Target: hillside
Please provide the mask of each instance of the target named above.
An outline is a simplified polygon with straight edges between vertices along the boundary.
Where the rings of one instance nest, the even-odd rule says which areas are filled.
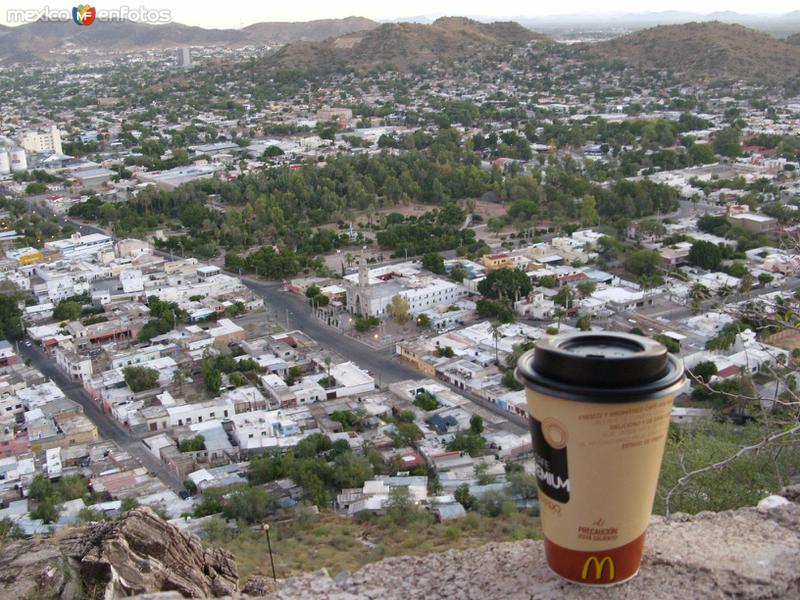
[[[785,42],[796,46],[800,46],[800,33],[795,33],[786,38]]]
[[[269,22],[253,24],[241,30],[229,29],[207,29],[175,23],[160,25],[152,25],[133,22],[98,22],[89,27],[77,27],[71,22],[52,22],[38,21],[11,28],[0,27],[0,63],[16,62],[26,64],[38,61],[62,61],[68,59],[65,50],[80,50],[96,53],[107,51],[122,52],[169,48],[186,45],[199,46],[288,43],[300,40],[321,40],[379,26],[375,22],[359,17],[293,23]]]
[[[338,68],[367,68],[375,66],[388,67],[404,70],[414,65],[424,64],[439,60],[450,60],[477,55],[494,47],[505,46],[521,46],[532,41],[548,41],[546,37],[529,30],[514,22],[498,22],[486,24],[464,18],[446,17],[437,20],[429,25],[414,23],[398,23],[384,24],[371,30],[359,32],[320,42],[297,43],[286,46],[265,60],[265,66],[282,69],[303,69],[319,71],[332,70]]]
[[[64,50],[86,50],[92,52],[115,51],[129,51],[165,48],[186,45],[206,45],[240,43],[245,36],[237,30],[206,29],[178,24],[152,25],[130,22],[98,22],[89,27],[77,27],[71,22],[55,22],[38,21],[11,28],[2,33],[2,45],[0,49],[0,62],[32,63],[38,60],[51,61],[65,60]]]
[[[251,25],[242,29],[248,39],[255,42],[284,44],[299,41],[319,41],[333,37],[337,37],[351,33],[375,28],[379,26],[377,22],[361,17],[349,17],[341,19],[327,19],[304,22],[264,22]]]
[[[729,78],[778,83],[800,75],[800,48],[783,42],[763,33],[738,25],[715,22],[705,22],[654,27],[604,42],[591,45],[583,45],[575,50],[589,57],[619,61],[635,66],[651,69],[666,69],[696,78],[713,79],[724,79]]]

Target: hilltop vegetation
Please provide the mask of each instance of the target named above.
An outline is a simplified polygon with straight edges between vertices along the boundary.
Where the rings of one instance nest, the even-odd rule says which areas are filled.
[[[486,24],[463,18],[450,17],[438,19],[430,25],[411,23],[384,24],[374,29],[359,32],[317,43],[297,43],[286,46],[273,55],[266,57],[263,62],[265,66],[272,69],[323,72],[348,68],[359,69],[375,67],[403,70],[416,66],[437,61],[443,62],[477,55],[498,46],[523,46],[532,41],[548,41],[546,37],[529,30],[514,22],[499,22]]]
[[[704,22],[654,27],[597,44],[580,46],[577,50],[579,55],[586,58],[596,57],[646,69],[664,69],[707,80],[741,79],[758,82],[775,83],[800,77],[800,48],[744,26],[715,22]]]
[[[308,165],[303,169],[275,168],[227,182],[204,180],[169,191],[150,188],[141,191],[136,198],[119,204],[105,203],[96,198],[70,208],[70,215],[95,220],[104,225],[111,225],[117,236],[140,235],[165,226],[173,232],[160,246],[170,250],[210,259],[225,249],[227,267],[247,270],[271,278],[282,278],[318,266],[314,257],[353,242],[344,232],[318,226],[339,222],[340,228],[358,212],[367,212],[368,227],[376,231],[379,245],[400,255],[454,249],[462,255],[479,252],[472,231],[459,232],[467,213],[455,204],[488,194],[510,207],[505,222],[531,227],[538,219],[564,223],[581,218],[581,204],[575,201],[590,195],[596,204],[596,218],[591,212],[591,220],[599,219],[621,229],[629,219],[673,211],[677,206],[677,194],[672,188],[647,181],[616,181],[605,188],[589,180],[574,160],[552,161],[544,179],[539,171],[502,173],[498,168],[482,169],[470,143],[462,144],[455,129],[444,129],[433,135],[419,131],[398,142],[409,150],[397,156],[386,152],[373,156],[340,155],[320,167]],[[414,201],[441,208],[440,213],[407,219],[391,215],[373,218],[376,209],[405,204]],[[214,194],[226,211],[215,210],[209,203],[209,194]]]

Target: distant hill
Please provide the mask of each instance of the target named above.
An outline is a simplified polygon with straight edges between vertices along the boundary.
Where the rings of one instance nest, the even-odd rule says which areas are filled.
[[[605,12],[598,6],[595,11],[567,14],[556,14],[534,17],[523,17],[516,20],[525,26],[537,31],[550,32],[578,32],[628,32],[661,25],[670,25],[694,22],[718,21],[737,24],[782,37],[800,30],[800,10],[782,14],[740,13],[728,10],[708,13],[673,10],[633,12]]]
[[[133,22],[98,22],[88,27],[80,27],[71,22],[38,21],[11,28],[2,33],[2,43],[0,47],[0,62],[13,62],[30,63],[38,60],[57,61],[66,59],[62,51],[70,49],[82,49],[98,52],[107,51],[129,51],[164,48],[186,45],[205,45],[239,43],[244,37],[241,32],[234,30],[206,29],[174,23],[161,25],[152,25]]]
[[[341,19],[328,19],[303,22],[264,22],[251,25],[242,30],[250,40],[265,43],[274,43],[283,44],[298,41],[320,41],[328,38],[340,36],[359,31],[372,29],[378,27],[379,23],[363,17],[348,17]]]
[[[705,22],[655,27],[596,44],[587,44],[576,49],[586,56],[620,61],[631,65],[654,69],[666,69],[694,77],[708,79],[734,78],[758,82],[777,83],[800,76],[800,48],[743,26],[718,22]]]
[[[98,22],[88,27],[79,27],[71,22],[52,22],[38,21],[14,27],[0,27],[0,63],[17,62],[25,64],[40,61],[61,61],[67,58],[63,51],[71,49],[89,50],[99,54],[106,50],[123,52],[184,46],[200,46],[286,43],[299,40],[320,40],[378,26],[376,22],[358,17],[293,23],[257,23],[241,30],[227,29],[207,29],[174,23],[159,25],[152,25],[133,22]]]
[[[550,41],[547,37],[529,30],[515,22],[482,23],[461,17],[442,17],[429,25],[416,23],[387,23],[375,28],[319,42],[300,42],[285,46],[272,55],[263,59],[266,66],[281,69],[302,69],[324,71],[339,68],[367,68],[375,66],[390,67],[402,70],[415,65],[476,55],[493,47],[504,46],[521,46],[533,41]]]

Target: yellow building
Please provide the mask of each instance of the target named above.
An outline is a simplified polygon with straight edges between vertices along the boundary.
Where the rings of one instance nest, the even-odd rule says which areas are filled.
[[[98,432],[96,427],[92,421],[83,414],[70,413],[70,414],[55,415],[54,420],[63,437],[57,443],[49,444],[49,448],[54,446],[67,447],[82,444],[95,442],[98,438]]]
[[[18,262],[19,266],[26,266],[38,263],[44,260],[44,255],[40,250],[30,247],[22,248],[6,251],[6,256],[9,258]]]
[[[404,342],[396,345],[396,352],[401,359],[409,363],[418,370],[430,377],[436,377],[435,365],[431,362],[432,356],[429,340],[422,340],[417,342]]]
[[[490,272],[497,269],[506,268],[513,268],[513,260],[508,254],[492,254],[490,255],[484,255],[481,260],[487,272]]]

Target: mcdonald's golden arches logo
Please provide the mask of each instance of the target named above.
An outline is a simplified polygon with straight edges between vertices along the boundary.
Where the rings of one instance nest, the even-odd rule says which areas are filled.
[[[595,556],[591,556],[585,560],[581,573],[581,579],[586,580],[588,576],[591,565],[594,564],[594,579],[598,581],[602,579],[603,573],[607,564],[609,568],[608,571],[608,580],[613,581],[615,577],[615,566],[612,558],[608,556],[599,559]]]

